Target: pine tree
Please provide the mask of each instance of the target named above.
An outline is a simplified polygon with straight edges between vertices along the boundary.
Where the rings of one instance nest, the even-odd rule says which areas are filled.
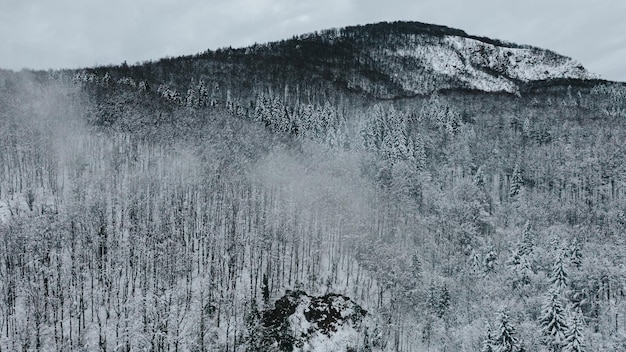
[[[259,94],[261,95],[257,96],[253,117],[254,120],[260,122],[266,122],[268,113],[268,106],[267,108],[268,103],[267,100],[263,94]]]
[[[186,106],[189,108],[196,109],[199,105],[199,101],[195,81],[192,77],[189,87],[187,91],[186,102]]]
[[[483,270],[486,274],[495,271],[495,266],[497,263],[497,258],[498,256],[494,249],[492,249],[484,256],[483,261]]]
[[[494,341],[492,333],[491,328],[489,325],[487,328],[487,335],[485,339],[483,341],[482,346],[480,352],[496,352],[496,351],[494,347]]]
[[[365,150],[379,155],[384,154],[385,150],[386,134],[387,134],[386,119],[385,111],[380,104],[376,104],[372,109],[371,115],[366,119],[366,123],[361,130],[361,134],[363,141],[363,146]]]
[[[506,310],[502,310],[498,315],[498,320],[492,346],[495,348],[495,351],[502,352],[511,352],[519,350],[519,342],[515,335],[516,333],[514,327],[510,324],[510,319]]]
[[[428,304],[437,317],[442,318],[448,313],[450,305],[450,297],[449,292],[446,286],[436,286],[431,284],[429,292]]]
[[[479,253],[472,249],[470,256],[471,264],[471,268],[474,273],[477,273],[481,271],[482,265],[482,261],[481,257]]]
[[[421,136],[419,135],[415,138],[410,139],[409,151],[412,155],[411,161],[413,162],[414,168],[418,171],[423,170],[426,165],[426,152],[424,142]]]
[[[204,81],[204,80],[201,79],[199,83],[198,92],[199,93],[198,100],[198,105],[202,107],[205,107],[209,105],[210,98],[209,91]]]
[[[585,345],[583,331],[583,316],[580,308],[571,314],[568,323],[569,327],[565,333],[565,337],[563,343],[563,352],[585,352]]]
[[[417,280],[421,280],[423,273],[422,262],[417,252],[412,253],[411,261],[411,265],[412,273],[413,277]]]
[[[523,180],[521,176],[520,164],[516,164],[514,168],[513,173],[511,179],[509,190],[509,197],[513,198],[518,195],[520,191],[523,184]]]
[[[513,250],[510,258],[505,263],[511,271],[516,274],[524,285],[530,282],[530,274],[532,271],[530,263],[526,257],[526,256],[520,254],[520,250]]]
[[[523,228],[522,235],[522,239],[519,247],[519,251],[520,255],[525,256],[530,255],[534,248],[534,241],[532,235],[532,229],[530,224],[527,220]]]
[[[559,293],[563,293],[567,288],[568,274],[566,270],[566,265],[563,253],[560,253],[553,267],[551,276],[550,280],[553,289],[557,290]]]
[[[547,343],[556,351],[561,345],[568,327],[565,316],[563,307],[561,303],[561,298],[560,291],[554,288],[551,288],[542,309],[542,315],[540,320],[541,332],[547,339]]]

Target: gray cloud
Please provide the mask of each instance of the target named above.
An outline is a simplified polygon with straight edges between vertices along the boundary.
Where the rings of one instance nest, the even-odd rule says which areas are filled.
[[[228,1],[176,0],[55,0],[24,0],[20,1],[0,0],[0,67],[9,69],[81,67],[127,61],[131,63],[151,59],[195,53],[227,46],[239,47],[251,44],[288,38],[294,35],[321,29],[382,21],[409,20],[440,24],[462,29],[469,33],[547,48],[578,60],[590,70],[607,79],[626,81],[626,35],[626,22],[620,18],[626,11],[626,1],[608,0],[593,3],[585,0],[530,0],[524,1],[502,0],[476,0],[471,2],[455,0],[422,1],[411,0],[323,0],[313,1],[291,0],[234,0]]]

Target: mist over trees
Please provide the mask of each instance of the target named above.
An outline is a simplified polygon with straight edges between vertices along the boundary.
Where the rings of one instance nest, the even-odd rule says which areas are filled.
[[[311,350],[336,347],[333,333],[349,335],[347,348],[358,351],[621,351],[626,345],[626,278],[623,268],[626,197],[626,88],[619,83],[569,79],[521,83],[518,92],[485,92],[463,86],[457,78],[423,73],[419,95],[406,89],[387,72],[407,73],[412,64],[390,61],[382,49],[405,45],[406,35],[428,35],[432,43],[447,35],[467,35],[444,27],[392,24],[330,31],[242,49],[228,49],[148,63],[72,71],[0,73],[0,350],[202,351]],[[315,332],[292,317],[308,320],[303,304],[322,306],[338,301],[354,318],[317,324]],[[291,319],[279,320],[278,311],[291,311]]]

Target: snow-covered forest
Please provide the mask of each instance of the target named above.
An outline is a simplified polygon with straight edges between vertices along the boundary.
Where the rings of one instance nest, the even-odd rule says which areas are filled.
[[[282,42],[143,63],[81,70],[0,72],[0,351],[623,351],[626,347],[626,272],[624,267],[626,214],[626,86],[600,80],[554,53],[468,36],[450,29],[398,23],[314,33]],[[497,53],[453,72],[429,71],[429,61],[416,55],[404,60],[398,49],[425,44],[431,54],[443,43],[473,56],[469,43],[480,40],[481,49]],[[500,66],[501,52],[526,50],[543,59],[541,76],[533,78],[529,71]]]

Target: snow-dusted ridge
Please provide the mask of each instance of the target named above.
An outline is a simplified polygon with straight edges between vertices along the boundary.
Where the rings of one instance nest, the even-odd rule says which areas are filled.
[[[467,36],[449,35],[434,38],[423,34],[409,35],[403,43],[383,50],[385,57],[378,59],[402,62],[410,59],[429,72],[451,81],[456,81],[467,88],[491,92],[502,91],[516,94],[519,90],[519,83],[557,79],[574,79],[585,80],[601,78],[589,72],[577,61],[550,51],[528,46],[498,45]],[[423,74],[413,74],[415,68],[404,66],[405,74],[393,73],[394,80],[402,86],[404,90],[415,93],[429,93],[434,87],[427,87],[421,82],[429,77]],[[397,70],[398,66],[393,66],[393,70]],[[458,84],[451,84],[452,88]]]
[[[451,36],[446,36],[443,42],[462,55],[470,64],[482,67],[487,67],[497,72],[501,72],[508,77],[526,82],[536,80],[542,80],[562,78],[579,79],[594,79],[599,77],[584,69],[581,64],[570,58],[556,54],[550,51],[530,47],[518,48],[496,46],[475,39]]]

